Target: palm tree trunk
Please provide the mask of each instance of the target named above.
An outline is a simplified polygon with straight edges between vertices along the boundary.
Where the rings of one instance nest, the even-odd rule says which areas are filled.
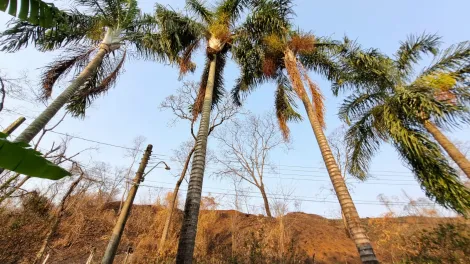
[[[452,159],[466,175],[470,180],[470,162],[465,155],[461,153],[459,149],[440,131],[434,124],[429,121],[425,121],[424,126],[427,130],[448,154]]]
[[[303,85],[300,73],[297,67],[297,60],[291,51],[287,51],[285,59],[286,68],[290,79],[295,91],[302,101],[306,110],[308,118],[310,122],[324,161],[342,210],[344,214],[354,242],[359,252],[362,263],[371,264],[379,263],[376,257],[369,239],[366,234],[364,229],[361,224],[359,216],[354,204],[329,145],[326,137],[310,100]]]
[[[268,198],[265,191],[264,186],[265,185],[262,185],[258,187],[262,195],[263,200],[267,217],[272,218],[272,215],[270,209]]]
[[[176,205],[176,201],[177,199],[180,186],[185,176],[192,156],[195,150],[195,146],[194,146],[189,153],[186,159],[183,170],[182,171],[180,177],[177,182],[175,186],[174,190],[172,194],[171,203],[169,206],[169,210],[162,233],[162,238],[161,236],[160,244],[158,245],[160,253],[163,251],[164,246],[168,234],[169,228],[174,210]]]
[[[355,243],[360,255],[362,262],[367,264],[378,263],[378,262],[369,239],[366,234],[364,229],[361,224],[359,216],[349,192],[340,172],[337,164],[333,156],[325,135],[306,93],[302,99],[310,122],[313,130],[329,175],[332,182],[339,201],[353,240]]]
[[[55,233],[62,217],[64,215],[65,207],[65,203],[68,198],[71,194],[82,178],[83,174],[83,172],[70,186],[68,190],[64,196],[63,197],[59,205],[59,209],[52,225],[44,240],[42,245],[39,251],[37,252],[36,257],[33,263],[34,264],[39,263],[49,243],[50,239]]]
[[[205,164],[209,126],[215,77],[216,65],[216,56],[215,53],[211,59],[207,84],[204,100],[201,119],[195,147],[195,149],[190,176],[187,195],[185,204],[184,215],[177,252],[176,263],[181,264],[190,264],[192,261],[194,251],[197,228],[201,197]]]
[[[86,81],[97,69],[101,63],[104,57],[109,51],[108,44],[101,44],[97,54],[95,56],[79,75],[44,111],[15,139],[15,142],[24,142],[29,143],[47,124],[56,114],[69,100],[80,88]]]

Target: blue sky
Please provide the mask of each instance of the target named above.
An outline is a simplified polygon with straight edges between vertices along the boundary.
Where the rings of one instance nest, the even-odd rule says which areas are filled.
[[[345,35],[356,40],[364,46],[378,48],[383,52],[391,55],[398,48],[400,40],[404,40],[408,34],[427,32],[437,33],[443,37],[443,48],[453,43],[470,39],[470,32],[467,28],[470,2],[466,0],[450,0],[445,3],[435,0],[425,0],[409,1],[405,0],[387,1],[360,0],[356,1],[321,1],[295,0],[296,23],[300,28],[320,36],[328,36],[339,39]],[[181,122],[171,127],[167,125],[172,118],[171,113],[159,111],[158,107],[163,99],[174,92],[182,84],[178,80],[178,69],[148,61],[126,61],[124,74],[119,78],[118,83],[105,97],[96,100],[85,119],[74,119],[69,117],[55,130],[77,136],[118,145],[131,146],[132,139],[141,135],[147,137],[147,143],[153,144],[155,153],[166,155],[161,157],[170,162],[170,157],[181,142],[188,139],[187,123]],[[267,178],[268,191],[275,193],[282,187],[296,191],[292,194],[303,200],[316,200],[302,202],[301,210],[329,217],[338,217],[338,206],[334,196],[328,191],[331,187],[326,171],[322,167],[322,160],[309,123],[305,121],[298,124],[291,124],[292,148],[289,152],[277,151],[271,157],[272,163],[281,164],[277,176],[285,179]],[[373,161],[371,172],[377,178],[365,183],[355,183],[351,194],[357,203],[360,216],[377,216],[387,211],[384,206],[364,203],[376,202],[379,194],[402,197],[402,189],[415,198],[425,196],[393,149],[385,145]],[[54,60],[58,53],[42,53],[29,48],[13,54],[0,53],[0,69],[14,78],[22,71],[27,71],[35,89],[41,67]],[[91,146],[99,146],[99,150],[82,156],[82,162],[104,161],[116,166],[127,166],[129,162],[121,149],[94,144],[76,139],[72,141],[71,152]],[[245,107],[257,115],[272,110],[274,90],[273,85],[264,85],[248,97]],[[311,75],[321,88],[326,98],[327,117],[327,134],[341,125],[336,113],[341,99],[332,96],[329,83],[316,75]],[[146,185],[170,188],[176,180],[177,166],[173,164],[173,171],[155,170],[149,175]],[[42,106],[11,100],[6,103],[6,109],[13,109],[32,117],[40,113]],[[204,192],[230,192],[231,182],[205,177]],[[230,62],[225,70],[226,90],[231,88],[238,73],[236,65]],[[469,128],[446,133],[453,139],[468,140]],[[3,111],[0,115],[0,124],[3,128],[17,116]],[[159,191],[153,188],[143,188],[138,191],[142,201]],[[144,0],[139,4],[146,13],[153,10],[154,1]],[[185,79],[198,81],[202,65],[202,56],[196,59],[199,65],[197,72]],[[162,4],[169,4],[176,9],[184,8],[184,0],[158,2]],[[57,135],[49,134],[41,147],[46,148],[56,139]],[[4,30],[9,16],[0,12],[0,30]],[[251,198],[249,204],[262,206],[261,199]],[[34,181],[35,185],[46,185],[45,181]],[[56,87],[55,96],[64,87]],[[209,144],[213,149],[217,144],[211,140]],[[423,65],[429,63],[428,58]]]

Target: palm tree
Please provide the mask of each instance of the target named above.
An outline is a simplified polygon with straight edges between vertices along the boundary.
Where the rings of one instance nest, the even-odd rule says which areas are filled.
[[[126,57],[126,50],[136,51],[138,57],[154,59],[164,59],[163,50],[157,50],[158,46],[148,44],[154,42],[160,37],[152,30],[156,29],[154,18],[148,15],[142,14],[138,7],[136,0],[77,0],[78,4],[82,7],[86,7],[90,14],[86,15],[76,11],[70,11],[71,23],[64,23],[47,29],[24,21],[15,21],[12,26],[0,35],[0,43],[2,50],[11,52],[16,51],[32,43],[42,51],[52,50],[63,47],[69,47],[66,51],[67,55],[49,65],[43,75],[42,82],[44,100],[50,97],[55,83],[75,68],[76,75],[71,83],[14,141],[18,142],[30,142],[39,132],[55,115],[62,108],[67,104],[67,108],[74,116],[81,116],[85,114],[85,110],[96,97],[108,91],[114,84],[121,70]]]
[[[307,70],[313,70],[324,75],[329,79],[334,80],[341,75],[340,69],[334,57],[346,52],[344,48],[348,46],[324,39],[317,39],[311,34],[293,30],[288,17],[292,14],[291,1],[281,0],[258,1],[252,14],[244,25],[244,38],[240,38],[235,53],[241,66],[242,76],[232,92],[235,100],[240,103],[240,92],[248,92],[260,84],[269,80],[275,80],[277,84],[276,95],[276,112],[281,131],[287,140],[289,136],[289,130],[287,126],[287,121],[297,121],[301,119],[300,115],[294,110],[295,105],[293,99],[294,94],[301,100],[304,106],[340,204],[353,240],[356,245],[363,263],[378,263],[370,242],[360,222],[359,216],[324,133],[324,103],[320,88],[309,78]],[[257,30],[258,25],[267,25],[264,31]],[[305,87],[305,83],[310,91],[311,99]]]
[[[173,46],[171,50],[165,50],[165,46],[160,43],[167,40],[156,32],[157,27],[153,16],[142,14],[135,0],[76,0],[80,7],[86,7],[90,14],[86,15],[76,10],[67,12],[67,23],[61,23],[49,28],[44,28],[26,21],[17,20],[6,30],[0,34],[0,42],[1,50],[11,52],[17,51],[31,43],[35,45],[41,52],[66,47],[65,55],[48,65],[42,77],[42,91],[43,99],[50,98],[55,83],[75,69],[75,76],[70,85],[16,138],[15,142],[30,142],[65,105],[70,113],[75,116],[84,116],[87,109],[96,97],[106,93],[115,83],[125,61],[127,51],[131,51],[138,58],[161,60],[167,60],[171,62],[177,62],[174,52],[178,52],[178,46]]]
[[[349,173],[362,179],[366,178],[370,161],[382,142],[390,142],[395,146],[399,153],[415,174],[427,196],[447,208],[451,208],[462,214],[467,213],[470,206],[470,190],[459,181],[458,174],[450,165],[436,142],[442,146],[463,170],[469,168],[464,164],[469,163],[437,127],[454,127],[469,120],[468,101],[469,103],[468,80],[470,69],[470,42],[465,42],[449,47],[436,57],[433,63],[413,79],[413,66],[425,53],[438,54],[439,38],[434,35],[424,34],[417,37],[410,37],[407,41],[402,43],[394,59],[388,57],[379,53],[375,53],[374,59],[365,64],[347,60],[345,66],[347,74],[333,87],[336,94],[344,88],[352,88],[354,92],[344,102],[340,109],[340,116],[347,122],[352,124],[345,138],[353,149],[350,160]]]
[[[187,9],[195,16],[188,16],[168,9],[158,4],[156,14],[160,30],[169,40],[167,44],[169,46],[176,42],[180,43],[189,44],[185,50],[179,54],[180,74],[195,70],[195,65],[191,61],[192,54],[204,43],[206,52],[206,61],[197,98],[192,108],[195,120],[200,113],[201,117],[191,169],[187,195],[185,204],[184,215],[180,236],[176,261],[178,263],[191,263],[194,250],[203,181],[211,108],[218,103],[223,92],[223,72],[227,56],[237,36],[237,22],[248,1],[244,0],[225,0],[218,2],[216,6],[210,9],[197,0],[187,0]]]
[[[407,109],[414,112],[413,121],[430,134],[434,139],[447,153],[466,175],[470,178],[470,162],[450,140],[439,129],[459,125],[458,120],[468,121],[469,113],[467,108],[469,101],[469,94],[468,90],[470,79],[470,42],[462,42],[451,46],[438,54],[438,50],[440,43],[440,38],[435,35],[424,34],[420,36],[412,36],[402,43],[394,58],[382,58],[382,64],[377,67],[388,67],[382,70],[380,76],[375,76],[372,85],[386,93],[380,96],[392,96],[404,90],[425,96],[430,99],[430,103],[439,101],[442,107],[455,108],[451,113],[440,113],[432,114],[421,109]],[[425,54],[431,54],[435,56],[432,65],[426,68],[415,78],[413,67]],[[364,80],[360,83],[350,77],[349,81],[345,80],[335,88],[336,92],[347,86],[361,87],[367,90],[373,89]],[[446,120],[440,119],[447,114],[451,115]],[[357,75],[348,75],[353,78]],[[352,98],[347,101],[352,103]],[[378,85],[378,79],[382,82]],[[435,103],[433,107],[439,107]],[[370,101],[365,99],[364,103]],[[357,70],[357,65],[353,65]]]

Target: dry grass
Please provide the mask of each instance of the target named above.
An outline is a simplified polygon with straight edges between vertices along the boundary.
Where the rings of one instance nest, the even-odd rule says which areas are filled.
[[[195,259],[197,263],[313,263],[313,258],[318,263],[360,263],[354,244],[345,234],[342,221],[326,219],[320,216],[302,213],[290,213],[279,218],[268,218],[263,216],[246,214],[231,210],[216,210],[218,206],[214,199],[207,198],[202,205],[196,244]],[[72,197],[73,201],[59,227],[58,234],[52,239],[49,263],[84,263],[92,249],[95,248],[94,264],[101,259],[115,221],[119,202],[109,203],[103,206],[104,200],[92,195],[80,195]],[[42,239],[48,226],[48,213],[39,213],[33,209],[4,209],[0,214],[0,219],[3,223],[0,228],[0,263],[29,263],[37,250],[38,241]],[[412,237],[424,228],[431,228],[443,222],[464,220],[436,218],[412,217],[396,218],[388,215],[382,218],[364,220],[363,224],[367,228],[376,251],[382,263],[395,263],[413,252],[407,248]],[[158,245],[167,211],[163,205],[138,205],[134,207],[123,235],[116,257],[116,263],[122,262],[129,247],[133,247],[132,263],[154,263],[157,259]],[[160,263],[173,263],[176,252],[179,230],[182,219],[182,211],[176,210],[164,253],[159,258]]]

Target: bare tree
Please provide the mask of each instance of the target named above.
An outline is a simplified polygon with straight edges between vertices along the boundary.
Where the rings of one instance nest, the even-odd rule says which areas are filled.
[[[168,233],[177,200],[179,189],[185,177],[187,172],[190,168],[190,162],[195,149],[195,144],[196,136],[194,132],[194,127],[197,122],[194,117],[191,109],[196,100],[199,89],[199,84],[192,82],[185,82],[181,88],[177,89],[176,94],[168,97],[161,103],[160,108],[162,110],[170,110],[173,114],[175,116],[170,123],[171,126],[180,120],[184,120],[190,123],[190,130],[191,140],[184,142],[177,152],[175,153],[176,159],[181,165],[181,172],[173,190],[171,201],[169,205],[168,211],[159,246],[159,252],[162,252]],[[232,103],[230,99],[228,97],[224,98],[222,103],[217,104],[213,110],[215,112],[210,116],[212,117],[208,132],[210,136],[214,130],[228,120],[232,119],[239,112],[239,108]]]
[[[0,70],[0,112],[4,110],[5,102],[6,98],[19,100],[28,102],[33,103],[34,99],[32,99],[30,95],[32,90],[27,75],[23,72],[18,78],[12,78]]]
[[[61,143],[57,145],[54,141],[51,147],[47,150],[43,150],[43,156],[48,159],[56,165],[60,165],[66,163],[66,162],[73,163],[72,160],[82,153],[89,150],[96,149],[94,148],[87,148],[77,152],[71,155],[67,155],[68,149],[71,140],[70,136],[65,138],[63,138]],[[4,192],[0,199],[0,204],[6,199],[10,197],[15,191],[19,189],[32,177],[26,176],[21,180],[13,186],[10,185],[18,180],[21,175],[19,173],[15,173],[14,175],[5,180],[0,187],[0,191]],[[45,135],[51,131],[53,131],[56,127],[62,123],[66,115],[65,113],[60,120],[55,124],[48,128],[44,128],[38,139],[34,144],[34,150],[38,150],[41,142]]]
[[[260,192],[263,199],[266,215],[272,217],[265,185],[263,179],[266,170],[273,169],[273,166],[269,164],[269,155],[271,151],[280,146],[287,144],[283,140],[276,125],[270,115],[266,114],[261,116],[248,115],[244,120],[235,120],[223,129],[218,131],[214,137],[219,141],[219,151],[216,157],[217,163],[222,165],[221,169],[216,172],[221,176],[225,176],[236,175],[257,188]]]

